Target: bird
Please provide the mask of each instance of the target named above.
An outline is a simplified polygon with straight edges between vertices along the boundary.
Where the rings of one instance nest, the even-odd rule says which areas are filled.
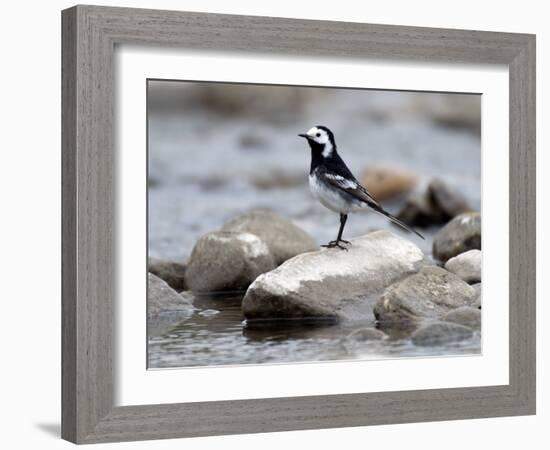
[[[321,125],[311,127],[306,133],[299,133],[298,136],[306,139],[311,150],[311,162],[309,176],[309,184],[312,194],[323,206],[340,215],[340,226],[336,239],[321,247],[331,248],[336,247],[345,250],[349,249],[342,244],[350,245],[352,243],[341,238],[349,214],[367,208],[385,216],[400,227],[424,239],[421,234],[385,210],[382,206],[360,183],[352,173],[338,153],[334,134],[328,127]]]

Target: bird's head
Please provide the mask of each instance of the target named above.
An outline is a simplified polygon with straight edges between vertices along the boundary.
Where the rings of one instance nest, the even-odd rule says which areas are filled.
[[[324,126],[318,125],[309,129],[306,133],[302,133],[297,135],[306,139],[312,149],[318,149],[322,151],[324,157],[327,157],[331,155],[332,151],[336,149],[336,145],[334,135],[331,130]]]

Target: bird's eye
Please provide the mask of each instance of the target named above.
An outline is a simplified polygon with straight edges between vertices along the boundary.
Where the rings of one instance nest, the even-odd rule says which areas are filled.
[[[316,136],[316,137],[320,137],[321,135],[321,133],[317,133]]]

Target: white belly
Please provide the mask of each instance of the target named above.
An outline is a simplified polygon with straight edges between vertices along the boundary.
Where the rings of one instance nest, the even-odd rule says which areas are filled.
[[[324,206],[330,210],[339,213],[345,214],[362,209],[364,204],[359,201],[351,201],[336,191],[329,189],[323,184],[317,181],[316,177],[309,175],[309,181],[310,189],[314,197]]]

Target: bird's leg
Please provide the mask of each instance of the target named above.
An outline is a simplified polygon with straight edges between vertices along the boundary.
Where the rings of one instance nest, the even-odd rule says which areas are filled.
[[[336,240],[331,241],[327,244],[321,246],[324,247],[330,248],[337,247],[347,251],[348,249],[340,244],[342,241],[342,243],[351,245],[351,242],[342,239],[342,236],[346,221],[347,221],[347,214],[340,214],[340,226],[337,238]]]
[[[338,236],[336,242],[342,242],[346,244],[351,244],[351,242],[342,239],[342,236],[343,232],[347,219],[347,214],[340,214],[340,228],[338,234]]]

